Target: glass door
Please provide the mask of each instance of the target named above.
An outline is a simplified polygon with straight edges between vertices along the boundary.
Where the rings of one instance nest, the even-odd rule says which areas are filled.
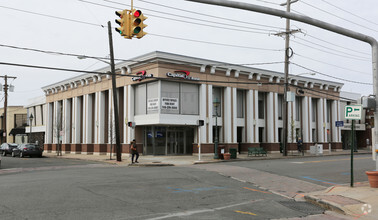
[[[167,134],[167,143],[166,154],[168,155],[172,155],[185,154],[186,150],[185,149],[184,132],[182,131],[168,131]]]

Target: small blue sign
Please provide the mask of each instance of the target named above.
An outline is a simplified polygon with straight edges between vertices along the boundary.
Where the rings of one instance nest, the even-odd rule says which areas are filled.
[[[344,121],[335,121],[335,126],[338,127],[343,127],[344,125]]]

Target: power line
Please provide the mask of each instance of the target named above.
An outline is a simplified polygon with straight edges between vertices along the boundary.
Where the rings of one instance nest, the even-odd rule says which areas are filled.
[[[340,54],[325,50],[314,47],[303,43],[301,43],[297,41],[293,40],[293,42],[297,43],[297,44],[305,46],[319,51],[324,52],[328,54],[336,55],[337,56],[346,58],[351,59],[362,61],[370,61],[370,60],[366,58],[362,59],[351,56],[344,55]]]
[[[335,42],[330,42],[319,38],[312,35],[306,33],[305,35],[315,39],[331,45],[337,47],[352,51],[358,53],[366,55],[372,55],[369,53],[359,51],[349,48],[335,44]]]
[[[370,57],[365,57],[349,53],[339,50],[328,47],[317,43],[315,43],[311,41],[298,37],[295,37],[300,40],[314,45],[319,46],[323,48],[331,50],[342,53],[342,54],[346,54],[352,56],[353,56],[364,59],[370,59]]]
[[[0,44],[0,47],[5,47],[14,49],[30,51],[44,53],[54,55],[60,55],[76,57],[80,57],[91,58],[99,60],[109,60],[109,58],[107,57],[99,57],[86,55],[78,54],[67,53],[52,51],[43,50],[31,48],[21,47],[9,45]],[[214,63],[208,63],[207,65],[227,66],[236,65],[243,65],[247,66],[254,65],[263,65],[276,64],[283,63],[283,61],[274,61],[276,62],[272,62],[252,63],[235,64],[225,63],[220,63],[222,62]],[[140,60],[124,59],[115,59],[116,61],[133,62],[141,62]]]
[[[372,24],[377,25],[378,25],[378,23],[376,23],[370,20],[364,18],[351,12],[346,10],[339,7],[324,0],[322,0],[323,2],[336,8],[344,12],[356,17]]]
[[[261,50],[266,51],[284,51],[281,49],[270,49],[254,47],[243,46],[239,45],[235,45],[220,43],[211,42],[199,40],[195,40],[191,39],[176,37],[168,36],[156,34],[150,34],[149,32],[149,35],[160,37],[168,38],[172,39],[188,41],[194,42],[201,43],[209,44],[222,46],[233,47],[247,49]]]
[[[321,63],[335,67],[342,69],[347,70],[354,72],[358,72],[359,73],[369,75],[373,75],[370,73],[364,72],[357,70],[355,70],[347,68],[333,64],[326,62],[322,61],[312,58],[296,53],[295,54],[295,55],[306,59]]]
[[[359,26],[366,29],[376,32],[378,32],[377,30],[362,25],[352,21],[344,18],[340,16],[338,16],[333,13],[327,11],[315,6],[305,2],[306,1],[302,0],[300,2],[311,7],[328,14],[338,18],[340,19],[348,22]]]
[[[372,83],[368,83],[355,81],[344,79],[346,78],[341,78],[333,76],[326,74],[320,72],[303,66],[292,62],[290,63],[296,66],[300,67],[309,71],[317,73],[317,74],[325,76],[331,78],[336,79],[342,81],[344,81],[357,84],[369,85],[373,85]]]

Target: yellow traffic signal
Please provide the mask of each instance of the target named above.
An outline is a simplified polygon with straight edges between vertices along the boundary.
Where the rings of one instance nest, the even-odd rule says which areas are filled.
[[[116,31],[126,38],[132,39],[132,35],[130,33],[130,16],[127,9],[122,11],[116,11],[115,14],[121,18],[114,21],[121,26],[114,29],[116,30]]]
[[[148,34],[143,31],[143,29],[148,26],[144,24],[144,20],[145,20],[148,18],[144,16],[140,10],[133,9],[130,21],[130,34],[133,36],[135,36],[140,39],[141,38],[145,35]]]

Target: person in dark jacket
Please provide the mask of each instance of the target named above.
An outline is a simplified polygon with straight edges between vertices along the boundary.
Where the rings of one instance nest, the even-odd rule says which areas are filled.
[[[134,163],[134,156],[136,156],[135,161],[135,163],[140,163],[138,162],[139,154],[137,150],[136,140],[134,138],[133,140],[130,144],[130,152],[132,155],[132,159],[131,159],[132,161],[130,162]]]

